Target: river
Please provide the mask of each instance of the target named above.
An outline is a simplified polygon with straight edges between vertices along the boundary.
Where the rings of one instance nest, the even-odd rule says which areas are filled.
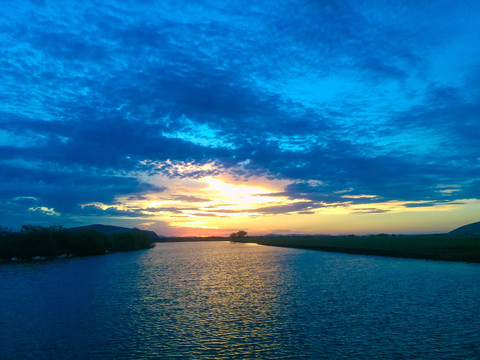
[[[226,358],[245,359],[480,359],[480,264],[475,264],[353,255],[225,242],[161,243],[149,250],[94,257],[68,259],[42,263],[0,265],[0,359],[110,359],[222,359]]]

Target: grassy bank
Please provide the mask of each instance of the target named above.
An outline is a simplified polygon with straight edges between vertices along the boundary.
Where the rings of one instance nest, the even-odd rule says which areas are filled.
[[[59,226],[54,226],[48,227],[25,225],[20,233],[6,232],[0,233],[0,259],[6,261],[14,260],[19,261],[42,260],[61,257],[84,256],[100,255],[108,253],[123,251],[130,251],[150,248],[154,246],[153,239],[149,232],[140,231],[111,234],[105,234],[99,231],[88,229],[77,231],[71,231]]]
[[[238,241],[240,242],[255,243],[263,245],[310,249],[354,254],[373,255],[410,258],[473,262],[480,263],[480,235],[464,235],[460,236],[440,235],[383,235],[363,236],[290,236],[260,237],[250,236]]]

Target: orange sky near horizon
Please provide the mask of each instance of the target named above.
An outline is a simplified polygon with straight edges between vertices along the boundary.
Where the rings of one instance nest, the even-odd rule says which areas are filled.
[[[227,236],[234,231],[245,230],[251,235],[282,234],[354,234],[391,233],[401,234],[422,233],[442,233],[471,222],[478,221],[477,215],[480,211],[480,201],[472,200],[458,201],[431,206],[425,201],[417,201],[413,207],[411,202],[393,201],[383,201],[374,194],[348,195],[352,188],[339,192],[340,201],[336,203],[320,203],[310,206],[307,199],[293,199],[284,194],[284,188],[288,182],[283,180],[273,180],[259,177],[240,180],[227,175],[198,178],[169,178],[158,174],[141,179],[157,186],[169,185],[165,191],[144,193],[141,197],[118,196],[114,204],[86,203],[81,206],[96,207],[104,211],[115,210],[139,214],[136,218],[135,226],[155,231],[158,235],[173,236]],[[370,199],[368,204],[356,204],[351,200],[361,198]],[[319,181],[315,186],[324,187]]]

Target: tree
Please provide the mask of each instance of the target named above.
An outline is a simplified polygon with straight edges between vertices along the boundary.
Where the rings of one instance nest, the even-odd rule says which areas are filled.
[[[247,234],[247,232],[242,230],[239,231],[235,233],[232,233],[229,237],[231,241],[241,241],[246,238]]]
[[[243,239],[247,236],[247,232],[242,230],[241,230],[237,232],[237,238],[239,239]]]

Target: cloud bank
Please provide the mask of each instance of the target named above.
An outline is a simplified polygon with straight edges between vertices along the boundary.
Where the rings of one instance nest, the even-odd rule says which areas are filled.
[[[205,198],[203,178],[215,176],[226,180],[276,182],[270,203],[237,209],[242,214],[307,214],[326,207],[363,206],[353,212],[378,213],[389,211],[375,204],[401,201],[406,208],[442,206],[480,197],[480,88],[478,83],[480,64],[480,28],[476,15],[480,9],[478,1],[388,4],[377,1],[363,3],[342,1],[227,2],[204,1],[192,2],[148,1],[140,2],[88,1],[83,2],[22,1],[0,5],[2,13],[0,43],[0,216],[6,223],[18,221],[54,221],[75,224],[95,219],[145,221],[153,217],[149,203],[163,196],[162,201],[173,201],[158,222],[179,213],[191,217],[207,215],[215,197]],[[221,217],[221,208],[213,209]],[[188,208],[200,210],[190,214]]]

